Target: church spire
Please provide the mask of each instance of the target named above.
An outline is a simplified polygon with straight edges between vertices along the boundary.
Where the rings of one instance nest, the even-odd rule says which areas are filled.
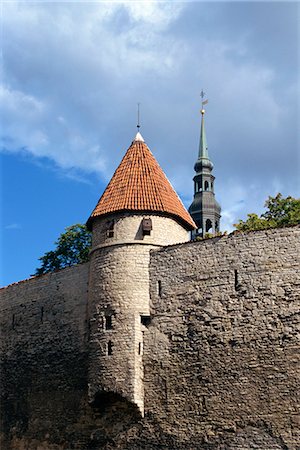
[[[204,118],[205,112],[204,105],[208,103],[207,99],[203,101],[204,93],[202,89],[201,94],[202,99],[201,118],[201,123],[200,136],[199,147],[198,158],[197,160],[194,168],[197,173],[202,171],[203,167],[206,167],[211,170],[213,169],[213,165],[209,158],[208,152],[208,148],[205,129],[204,122]]]
[[[196,174],[193,179],[194,181],[194,199],[189,209],[190,214],[197,225],[197,234],[204,237],[206,233],[216,234],[219,230],[219,226],[221,215],[221,209],[215,198],[214,189],[214,183],[215,177],[212,175],[213,165],[209,158],[204,122],[204,117],[205,111],[203,106],[208,103],[208,100],[203,101],[204,94],[202,90],[201,95],[202,99],[201,120],[201,126],[199,147],[198,158],[194,166]]]
[[[208,148],[207,144],[206,135],[204,124],[204,117],[205,111],[202,107],[201,113],[202,115],[201,126],[200,137],[199,150],[198,159],[204,159],[202,158],[209,159],[208,152]]]

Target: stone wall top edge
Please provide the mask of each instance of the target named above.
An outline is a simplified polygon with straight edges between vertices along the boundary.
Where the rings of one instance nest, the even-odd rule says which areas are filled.
[[[106,249],[120,247],[139,246],[146,246],[156,248],[161,248],[163,244],[156,244],[151,242],[131,241],[126,241],[122,242],[117,242],[110,244],[102,244],[98,245],[90,250],[90,255],[94,253],[96,251],[102,249]]]
[[[237,240],[242,239],[266,235],[270,236],[271,235],[280,234],[284,235],[291,231],[296,230],[300,232],[300,225],[292,225],[290,226],[273,228],[261,230],[256,230],[242,231],[236,230],[228,234],[224,234],[220,236],[213,237],[197,241],[195,240],[191,240],[187,242],[173,244],[162,246],[158,249],[152,249],[151,252],[160,253],[168,251],[174,249],[182,247],[193,246],[205,246],[209,245],[211,246],[219,244],[220,242],[229,241],[235,239]]]
[[[4,286],[0,287],[0,293],[2,290],[2,292],[6,290],[7,289],[14,288],[19,286],[23,286],[26,283],[31,284],[36,283],[40,283],[38,282],[49,280],[54,277],[58,277],[62,275],[62,274],[66,274],[67,272],[77,270],[89,265],[89,262],[85,262],[87,263],[78,264],[54,271],[55,272],[49,272],[41,275],[35,276],[22,280],[14,282],[6,286]]]

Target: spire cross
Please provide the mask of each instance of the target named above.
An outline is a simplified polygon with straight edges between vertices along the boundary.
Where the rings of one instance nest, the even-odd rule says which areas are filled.
[[[140,126],[140,103],[137,103],[137,128],[139,132]]]

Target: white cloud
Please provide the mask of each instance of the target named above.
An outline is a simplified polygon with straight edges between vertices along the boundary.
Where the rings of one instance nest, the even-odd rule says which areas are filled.
[[[121,2],[129,13],[132,19],[136,22],[143,22],[151,25],[155,30],[159,30],[161,31],[167,28],[172,22],[178,18],[184,7],[184,2],[158,2],[146,0],[141,1],[129,1]]]
[[[45,105],[38,99],[31,95],[28,95],[18,90],[14,90],[6,86],[0,86],[0,112],[2,128],[2,133],[1,146],[8,150],[22,149],[24,146],[28,146],[33,152],[38,148],[40,153],[36,150],[36,155],[40,157],[43,153],[43,149],[48,142],[47,137],[40,127],[46,117],[45,112]]]
[[[1,115],[5,132],[1,147],[6,151],[27,151],[38,157],[49,157],[63,168],[73,167],[101,172],[106,170],[106,158],[100,147],[110,119],[109,101],[116,105],[127,93],[119,86],[128,80],[129,91],[134,76],[145,71],[158,71],[169,70],[172,65],[172,44],[156,33],[167,28],[170,23],[177,18],[183,6],[148,2],[129,2],[97,3],[84,5],[28,4],[17,3],[4,4],[3,23],[6,38],[4,42],[4,76],[7,85],[2,86]],[[118,14],[128,14],[123,18],[118,26]]]
[[[70,170],[72,177],[77,170],[96,171],[107,180],[134,136],[136,117],[136,102],[141,101],[143,134],[174,185],[188,204],[193,192],[192,182],[193,166],[196,158],[199,134],[199,93],[203,87],[209,98],[206,120],[209,150],[217,172],[216,187],[225,193],[216,195],[224,210],[223,216],[229,227],[236,213],[243,212],[240,200],[249,201],[249,185],[263,178],[265,184],[257,201],[264,201],[276,179],[282,184],[282,151],[287,152],[287,158],[293,162],[296,142],[292,133],[295,128],[296,115],[292,109],[296,98],[296,86],[282,84],[280,98],[274,89],[281,67],[276,63],[268,63],[262,58],[256,58],[257,44],[249,45],[249,30],[235,33],[234,23],[239,23],[239,17],[232,19],[232,34],[224,35],[213,21],[219,4],[179,2],[115,2],[47,3],[4,3],[3,8],[3,36],[4,84],[2,88],[1,116],[5,132],[2,145],[6,151],[27,151],[38,157],[48,157],[66,172]],[[227,194],[228,180],[234,178],[236,187]],[[255,30],[256,37],[264,38],[265,29]],[[291,162],[291,171],[295,174],[295,164]],[[207,20],[214,31],[210,35]]]
[[[18,223],[13,223],[6,225],[4,228],[7,230],[20,230],[22,229],[22,225]]]
[[[4,133],[1,138],[1,146],[4,151],[8,152],[21,151],[27,151],[37,157],[48,157],[54,160],[60,166],[65,169],[75,167],[87,170],[91,170],[102,172],[106,170],[106,158],[102,153],[99,145],[85,140],[78,129],[73,128],[69,126],[66,120],[60,116],[53,122],[51,108],[49,104],[44,103],[30,95],[27,95],[19,91],[15,91],[6,87],[0,86],[0,109],[1,121]]]
[[[21,92],[16,90],[14,91],[4,86],[0,86],[0,100],[2,105],[7,105],[7,112],[11,112],[12,114],[17,115],[18,118],[22,117],[25,111],[27,115],[32,116],[43,113],[43,104],[37,99],[30,95],[27,95]]]

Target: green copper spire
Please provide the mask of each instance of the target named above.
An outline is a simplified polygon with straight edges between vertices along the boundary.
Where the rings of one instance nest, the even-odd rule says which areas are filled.
[[[204,124],[204,117],[205,111],[203,108],[203,102],[202,104],[201,114],[202,116],[201,123],[200,140],[199,147],[198,158],[195,164],[195,170],[197,173],[202,171],[201,170],[206,167],[211,170],[213,169],[213,165],[209,158],[208,152],[208,148],[207,144],[206,135]]]
[[[205,111],[203,108],[201,111],[202,116],[200,137],[199,150],[198,159],[209,159],[208,152],[208,148],[207,143],[205,130],[204,123],[204,117]]]
[[[214,189],[214,182],[215,178],[212,173],[213,165],[209,158],[204,123],[204,117],[205,111],[202,107],[209,101],[205,100],[202,103],[201,115],[202,113],[200,138],[198,158],[194,166],[194,169],[196,173],[193,179],[194,183],[194,198],[192,203],[189,208],[189,211],[193,219],[197,226],[197,231],[195,232],[195,236],[199,235],[200,236],[205,237],[207,233],[215,235],[219,232],[221,213],[221,208],[215,198]],[[203,90],[201,93],[202,100],[204,96]]]

